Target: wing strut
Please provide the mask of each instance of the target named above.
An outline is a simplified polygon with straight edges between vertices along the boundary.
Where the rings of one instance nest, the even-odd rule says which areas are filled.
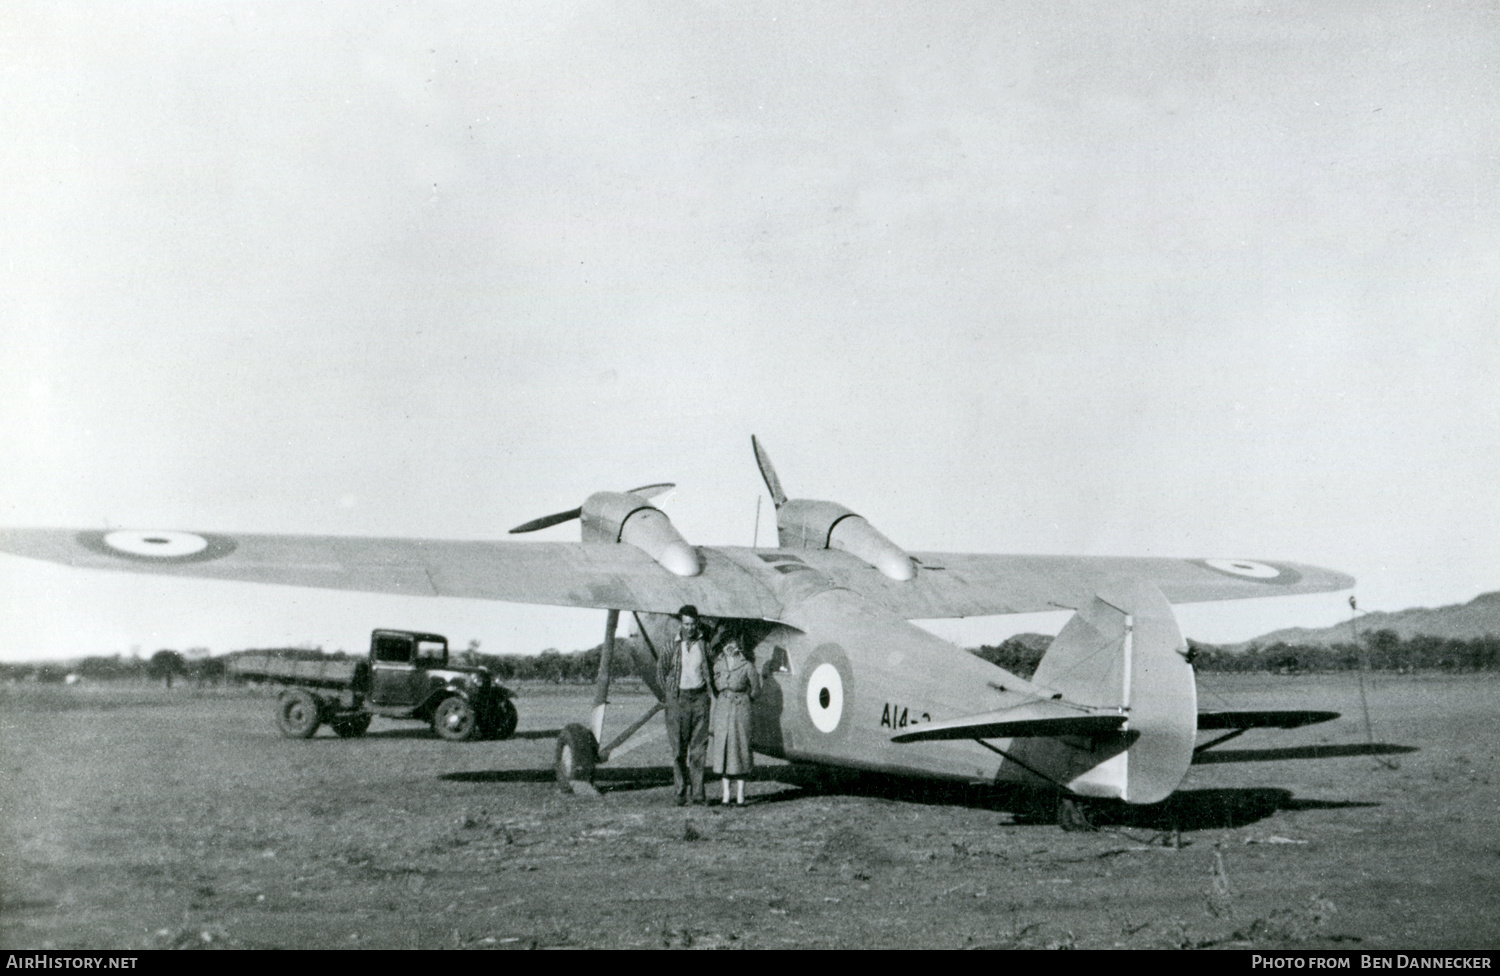
[[[609,610],[606,622],[605,642],[602,646],[591,725],[591,729],[596,743],[602,743],[604,720],[612,678],[613,662],[619,618],[619,610]],[[609,742],[598,747],[597,758],[599,762],[607,762],[613,754],[629,751],[621,748],[654,717],[665,708],[665,702],[659,692],[657,701],[640,717]],[[659,656],[638,613],[632,612],[641,636],[645,641],[653,659]]]
[[[601,761],[607,761],[613,753],[650,721],[657,714],[665,708],[665,703],[658,701],[643,715],[607,744],[601,747],[599,751],[599,757]]]
[[[591,729],[596,743],[602,740],[603,725],[611,680],[611,662],[619,618],[619,611],[611,608],[607,613],[604,641],[601,648],[601,656],[596,681],[596,688],[591,721]]]

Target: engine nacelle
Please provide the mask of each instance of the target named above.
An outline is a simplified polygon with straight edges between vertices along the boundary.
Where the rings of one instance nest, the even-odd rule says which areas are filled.
[[[838,503],[804,499],[787,499],[778,510],[778,539],[781,547],[812,549],[830,548],[845,551],[874,567],[884,575],[898,581],[908,581],[916,577],[916,566],[911,557],[856,513]]]
[[[683,539],[665,514],[638,495],[622,492],[600,492],[588,497],[581,509],[580,516],[583,542],[626,543],[639,548],[672,573],[685,577],[698,576],[704,569],[699,553]]]

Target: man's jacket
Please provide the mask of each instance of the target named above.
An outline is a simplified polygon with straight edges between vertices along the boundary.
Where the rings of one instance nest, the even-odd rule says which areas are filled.
[[[673,640],[658,662],[658,678],[665,693],[670,697],[678,694],[685,640],[680,632]],[[713,677],[712,659],[709,653],[710,641],[708,635],[704,634],[697,638],[704,648],[703,669],[706,689],[712,694],[717,695]]]

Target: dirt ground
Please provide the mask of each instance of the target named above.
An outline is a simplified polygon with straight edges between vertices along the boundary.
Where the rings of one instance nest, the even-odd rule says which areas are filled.
[[[587,714],[591,688],[521,688],[521,733],[509,742],[447,743],[416,725],[377,720],[367,739],[286,741],[271,727],[271,696],[250,691],[118,686],[0,687],[0,944],[7,948],[308,947],[1182,947],[1493,948],[1500,945],[1500,783],[1494,722],[1500,682],[1495,676],[1378,676],[1367,682],[1376,750],[1367,749],[1356,675],[1201,677],[1201,707],[1332,708],[1345,714],[1338,722],[1291,732],[1251,732],[1192,769],[1178,793],[1163,806],[1107,814],[1098,833],[1062,833],[1038,797],[869,776],[832,776],[765,760],[743,809],[675,808],[660,737],[601,770],[598,798],[559,794],[551,772],[556,729]],[[622,728],[649,700],[617,688],[610,727]]]

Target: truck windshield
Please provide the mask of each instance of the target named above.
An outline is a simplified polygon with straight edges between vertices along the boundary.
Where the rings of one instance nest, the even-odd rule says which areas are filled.
[[[412,642],[410,638],[405,636],[389,634],[384,634],[376,636],[374,651],[374,659],[378,662],[410,664],[412,655]]]
[[[435,664],[440,665],[446,663],[447,649],[445,643],[425,640],[420,640],[417,644],[417,659],[419,663],[430,666]]]

